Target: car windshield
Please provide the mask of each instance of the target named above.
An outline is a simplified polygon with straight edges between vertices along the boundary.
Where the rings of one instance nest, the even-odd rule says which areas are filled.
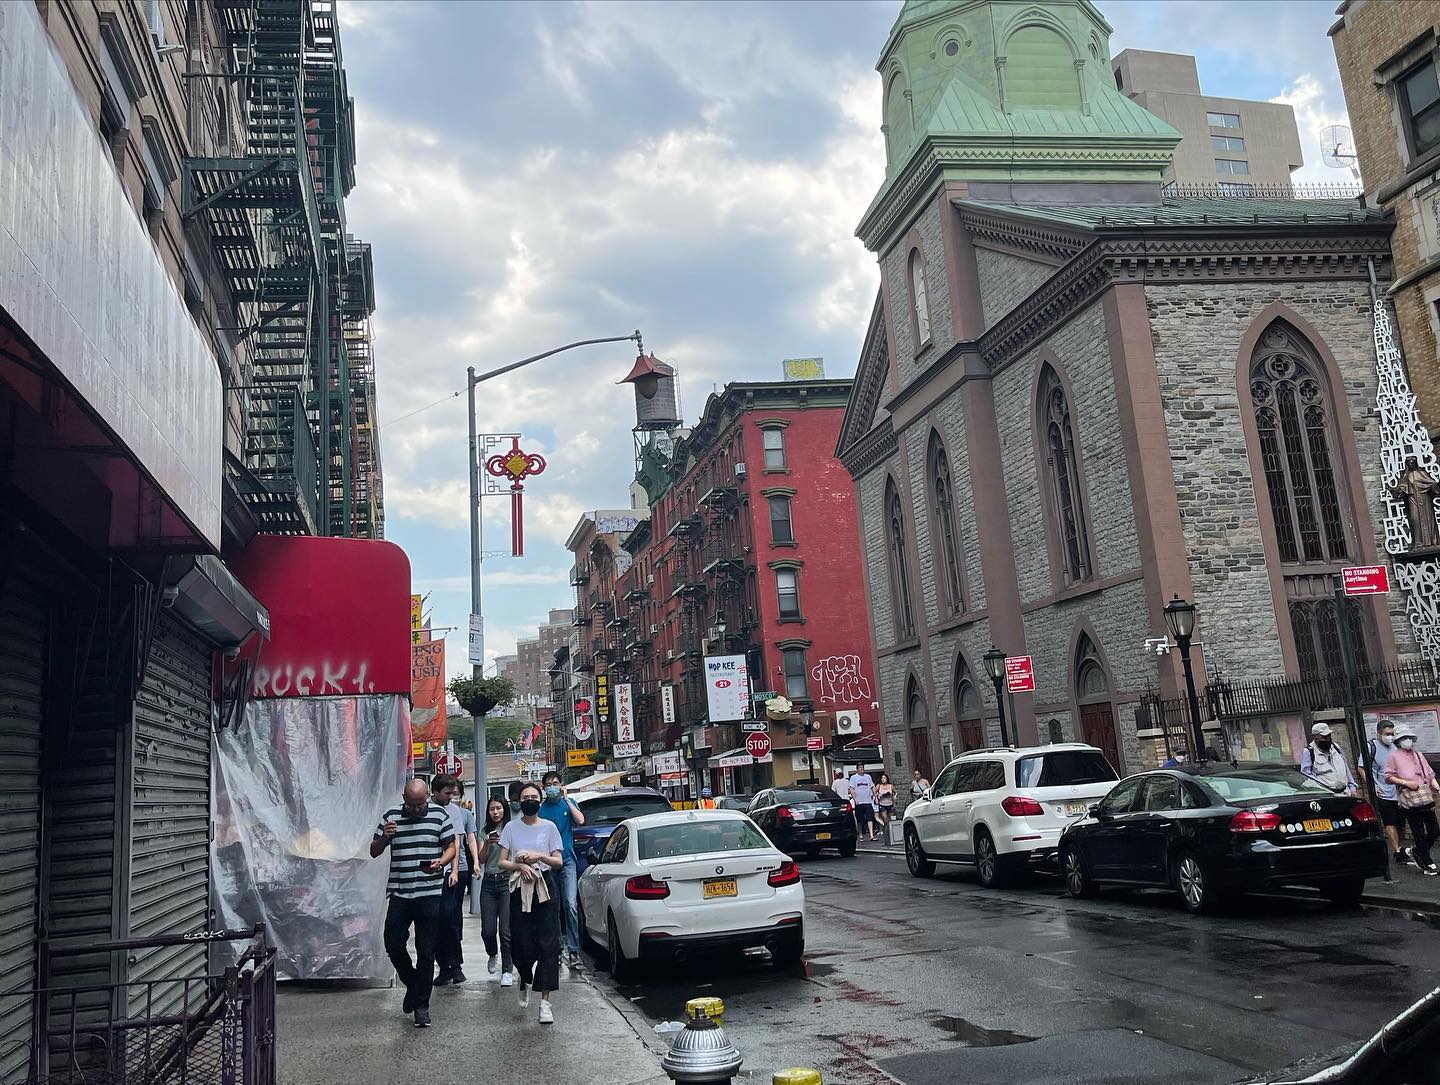
[[[670,802],[662,796],[631,795],[599,797],[579,805],[587,826],[610,826],[617,825],[632,817],[668,811],[672,809]]]
[[[1283,798],[1296,795],[1322,794],[1329,795],[1334,793],[1292,767],[1257,767],[1253,769],[1231,769],[1221,773],[1207,774],[1200,778],[1226,801],[1241,801],[1258,799]]]
[[[835,793],[827,789],[811,790],[797,790],[777,791],[776,796],[778,804],[795,804],[830,801],[837,799]]]
[[[683,822],[641,829],[638,834],[639,858],[643,860],[662,858],[691,856],[725,851],[748,850],[769,850],[768,840],[747,820],[726,818],[693,823]]]
[[[1017,765],[1017,778],[1019,787],[1039,787],[1090,784],[1115,781],[1119,776],[1099,751],[1072,750],[1054,752],[1021,758]]]

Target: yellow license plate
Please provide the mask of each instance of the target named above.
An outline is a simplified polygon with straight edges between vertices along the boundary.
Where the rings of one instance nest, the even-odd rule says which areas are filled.
[[[1303,827],[1306,832],[1327,832],[1333,830],[1333,823],[1331,819],[1308,819],[1303,821]]]
[[[832,838],[832,834],[828,832],[818,832],[814,835],[816,840],[828,840]]]
[[[735,897],[738,893],[737,882],[731,878],[722,880],[708,880],[703,883],[703,899],[709,899],[717,897]]]

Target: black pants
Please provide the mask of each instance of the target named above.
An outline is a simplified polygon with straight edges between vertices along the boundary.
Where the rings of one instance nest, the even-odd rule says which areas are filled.
[[[1428,867],[1432,862],[1431,849],[1437,838],[1437,824],[1436,809],[1432,804],[1414,809],[1402,809],[1415,844],[1415,856],[1422,867]]]
[[[549,891],[549,900],[542,903],[534,901],[529,912],[523,912],[521,892],[517,889],[510,894],[512,951],[521,984],[542,992],[557,990],[559,985],[562,902],[559,895],[557,880],[548,872],[544,875]]]
[[[442,906],[442,897],[438,895],[415,898],[407,898],[391,895],[384,928],[384,946],[398,976],[414,1006],[428,1008],[435,974],[435,946]],[[415,930],[416,958],[412,965],[407,945],[411,924]]]
[[[462,872],[456,885],[452,887],[447,885],[443,888],[441,898],[441,912],[438,926],[435,957],[442,974],[450,973],[461,970],[463,965],[462,935],[463,913],[466,886],[469,879],[468,872]]]

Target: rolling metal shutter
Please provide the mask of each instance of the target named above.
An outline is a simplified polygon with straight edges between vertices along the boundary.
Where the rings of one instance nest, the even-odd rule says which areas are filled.
[[[23,1077],[29,1058],[33,1013],[33,995],[13,993],[36,983],[41,806],[40,757],[42,700],[48,600],[43,584],[28,577],[25,563],[0,574],[0,1080],[9,1081]]]
[[[128,937],[184,933],[208,927],[211,728],[211,646],[169,614],[162,611],[149,652],[147,666],[134,703],[133,781]],[[153,950],[137,955],[128,973],[131,982],[203,975],[207,963],[204,944]],[[180,983],[155,988],[156,1003],[164,995],[181,997]],[[132,998],[141,996],[144,988],[132,988]]]

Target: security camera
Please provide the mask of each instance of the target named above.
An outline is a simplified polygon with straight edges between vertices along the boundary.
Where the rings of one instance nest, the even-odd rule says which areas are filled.
[[[1146,654],[1153,654],[1158,657],[1167,655],[1172,647],[1166,635],[1158,638],[1149,638],[1145,640],[1143,649]]]

